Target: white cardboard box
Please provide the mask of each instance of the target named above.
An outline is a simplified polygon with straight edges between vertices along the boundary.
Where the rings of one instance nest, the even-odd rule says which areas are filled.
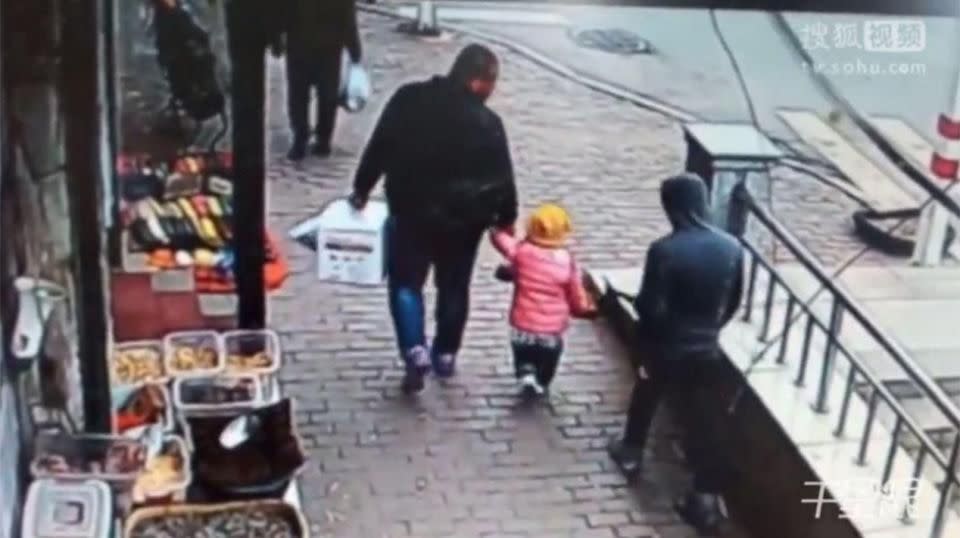
[[[317,244],[317,275],[320,280],[346,283],[358,285],[377,285],[383,282],[386,272],[386,228],[388,213],[386,205],[379,201],[370,201],[363,211],[355,211],[345,199],[339,199],[328,205],[320,214],[316,230]]]

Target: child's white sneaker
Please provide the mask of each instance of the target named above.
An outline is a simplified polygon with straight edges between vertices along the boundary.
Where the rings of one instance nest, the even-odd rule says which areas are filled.
[[[526,397],[535,397],[544,394],[544,389],[538,382],[534,374],[526,374],[520,379],[521,393]]]

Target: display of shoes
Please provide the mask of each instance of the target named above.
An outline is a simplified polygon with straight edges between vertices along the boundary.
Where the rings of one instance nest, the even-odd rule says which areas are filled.
[[[233,238],[232,225],[232,155],[228,153],[182,154],[169,162],[156,162],[148,155],[121,155],[117,162],[117,172],[125,195],[121,213],[129,239],[125,246],[134,254],[144,254],[145,266],[156,270],[193,268],[198,291],[227,292],[234,290],[232,253],[227,250]],[[264,270],[264,280],[268,289],[277,289],[287,277],[288,269],[272,238],[268,237],[265,246],[266,264]]]

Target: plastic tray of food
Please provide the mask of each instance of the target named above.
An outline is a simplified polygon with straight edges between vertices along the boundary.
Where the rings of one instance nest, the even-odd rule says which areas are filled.
[[[230,374],[245,374],[268,375],[274,374],[280,367],[282,355],[278,336],[273,330],[236,330],[222,333],[226,372]]]
[[[158,423],[166,433],[172,431],[176,426],[173,410],[174,403],[169,390],[166,385],[157,383],[146,383],[141,385],[116,387],[112,390],[111,398],[114,406],[112,420],[113,432],[128,438],[139,438],[145,427]]]
[[[169,435],[164,438],[162,447],[159,453],[147,461],[144,472],[139,476],[134,484],[132,494],[133,502],[139,505],[172,502],[183,502],[186,497],[186,493],[192,481],[192,476],[190,454],[187,443],[181,436]]]
[[[114,344],[111,356],[111,379],[113,384],[122,386],[137,385],[148,382],[161,383],[168,381],[164,366],[164,353],[162,341],[133,341]]]
[[[219,373],[223,368],[222,342],[217,332],[211,331],[186,331],[167,334],[163,341],[164,355],[164,365],[168,376],[176,378],[187,377],[205,377]]]
[[[223,376],[214,377],[177,379],[174,383],[174,399],[176,408],[184,414],[207,413],[221,413],[233,410],[245,410],[255,408],[261,405],[263,400],[263,391],[261,381],[257,376],[249,375],[227,377]]]
[[[246,538],[305,538],[309,536],[309,529],[305,518],[300,510],[280,500],[257,500],[242,502],[195,505],[187,504],[145,508],[137,510],[128,517],[124,530],[123,538],[148,538],[156,536],[239,536]]]
[[[138,441],[114,435],[50,433],[42,432],[37,434],[35,442],[34,457],[31,463],[31,474],[36,478],[72,479],[76,480],[97,479],[113,484],[132,484],[143,470],[146,462],[146,446]]]

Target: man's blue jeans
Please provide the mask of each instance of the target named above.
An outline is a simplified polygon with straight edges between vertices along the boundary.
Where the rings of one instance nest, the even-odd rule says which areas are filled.
[[[460,348],[469,310],[469,289],[482,231],[472,233],[446,234],[391,218],[388,224],[387,266],[390,310],[394,323],[398,345],[402,357],[408,358],[410,350],[418,346],[426,346],[423,288],[429,271],[433,267],[437,298],[435,315],[436,329],[431,355],[456,354]]]

